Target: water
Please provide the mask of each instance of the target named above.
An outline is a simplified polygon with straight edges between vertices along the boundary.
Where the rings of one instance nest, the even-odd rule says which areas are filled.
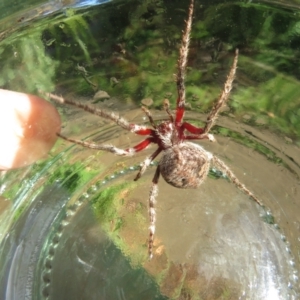
[[[299,9],[293,2],[281,4],[275,1],[203,2],[196,1],[196,6],[186,84],[188,104],[186,120],[197,125],[202,125],[213,102],[217,97],[231,65],[233,49],[239,47],[240,53],[237,76],[231,97],[213,130],[217,142],[200,141],[201,145],[228,164],[241,181],[264,202],[265,209],[258,207],[215,169],[199,190],[178,190],[160,180],[157,208],[157,226],[153,261],[147,261],[147,240],[148,232],[147,199],[156,165],[151,166],[138,182],[133,182],[139,163],[156,150],[154,146],[130,158],[115,157],[111,154],[79,147],[59,140],[46,159],[30,167],[1,174],[0,201],[1,216],[0,287],[2,299],[299,299],[299,227],[300,126],[299,95]],[[118,111],[132,123],[148,124],[139,106],[143,103],[149,104],[156,122],[167,118],[162,106],[163,98],[168,98],[173,109],[176,98],[174,76],[180,38],[189,1],[114,1],[91,6],[65,4],[64,8],[53,2],[51,7],[34,3],[32,7],[4,13],[0,22],[0,87],[38,94],[39,90],[50,91],[110,110]],[[90,139],[98,143],[110,143],[123,149],[141,142],[141,137],[122,130],[110,122],[71,107],[57,106],[63,121],[62,134],[79,139]]]

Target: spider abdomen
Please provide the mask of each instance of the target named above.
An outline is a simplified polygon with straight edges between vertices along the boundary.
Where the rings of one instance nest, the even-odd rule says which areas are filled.
[[[206,177],[208,173],[212,156],[209,152],[205,151],[201,146],[196,144],[187,142],[185,142],[175,145],[165,150],[159,164],[161,174],[167,183],[175,187],[182,188],[195,188],[199,187]]]

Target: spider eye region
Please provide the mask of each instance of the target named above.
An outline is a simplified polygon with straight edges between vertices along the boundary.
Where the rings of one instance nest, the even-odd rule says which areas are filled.
[[[173,143],[172,141],[173,137],[174,129],[174,125],[169,121],[164,121],[158,125],[155,132],[156,136],[158,139],[158,144],[164,149],[171,147]]]
[[[182,188],[198,188],[201,184],[206,178],[208,173],[212,156],[210,153],[205,150],[199,145],[192,143],[188,142],[184,142],[173,146],[165,150],[161,159],[159,163],[160,171],[162,176],[166,182],[175,187]]]
[[[172,133],[174,129],[174,124],[173,126],[172,122],[168,121],[164,121],[158,125],[156,131],[157,129],[157,132],[161,135],[165,135],[170,134]]]

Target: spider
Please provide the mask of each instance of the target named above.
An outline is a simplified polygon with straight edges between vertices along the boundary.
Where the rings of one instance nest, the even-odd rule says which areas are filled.
[[[186,27],[183,33],[177,66],[176,82],[178,95],[177,99],[175,116],[171,113],[169,101],[164,100],[164,108],[169,119],[156,124],[148,108],[142,107],[143,111],[147,117],[152,128],[135,124],[131,124],[121,117],[111,112],[109,112],[51,94],[46,94],[52,99],[60,103],[64,103],[72,105],[91,113],[112,121],[124,129],[139,135],[146,136],[144,140],[135,146],[124,150],[111,145],[100,145],[88,142],[68,138],[59,133],[57,135],[67,141],[89,148],[101,150],[122,156],[132,156],[138,152],[143,150],[152,143],[157,144],[157,149],[140,164],[140,169],[134,180],[138,180],[143,174],[152,161],[162,152],[162,156],[157,167],[153,178],[148,200],[150,224],[149,228],[148,249],[149,259],[153,258],[153,247],[156,218],[155,205],[158,194],[158,183],[160,175],[171,185],[178,188],[198,188],[207,177],[211,165],[222,171],[235,185],[257,203],[262,206],[260,200],[243,184],[239,180],[225,163],[213,154],[207,151],[201,146],[189,141],[196,140],[207,139],[212,142],[216,140],[213,135],[209,133],[215,123],[221,108],[225,104],[229,97],[237,67],[238,57],[238,50],[236,50],[231,68],[223,89],[218,99],[207,117],[204,128],[197,127],[183,120],[185,109],[185,86],[184,81],[188,55],[194,5],[194,0],[191,0],[189,7],[188,18],[186,22]]]

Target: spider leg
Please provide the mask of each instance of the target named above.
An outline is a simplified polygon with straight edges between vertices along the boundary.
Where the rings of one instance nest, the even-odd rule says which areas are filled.
[[[140,170],[136,176],[134,180],[135,181],[137,181],[144,173],[148,167],[155,158],[162,150],[163,149],[159,147],[151,156],[146,158],[140,166]]]
[[[170,104],[168,99],[164,99],[164,108],[169,117],[171,122],[173,123],[174,122],[173,115],[171,113],[170,108]]]
[[[227,175],[230,180],[242,191],[246,194],[253,200],[261,206],[263,206],[262,202],[243,184],[242,184],[230,169],[224,162],[215,156],[214,155],[212,161],[214,165]]]
[[[154,128],[156,128],[156,125],[151,114],[151,113],[146,107],[142,106],[142,109],[144,113],[145,113],[148,118],[150,123],[153,127]]]
[[[197,127],[187,122],[184,122],[181,127],[186,130],[190,132],[191,133],[198,135],[203,134],[204,130],[203,128]]]
[[[155,132],[151,129],[144,126],[142,126],[134,124],[130,124],[128,121],[112,112],[108,112],[104,110],[97,108],[92,107],[88,105],[68,99],[65,99],[56,95],[50,93],[46,93],[45,96],[47,96],[51,99],[61,104],[68,104],[82,109],[86,111],[112,121],[114,122],[121,127],[127,130],[140,135],[149,135]]]
[[[149,233],[148,248],[149,260],[151,260],[153,256],[153,246],[155,229],[156,215],[155,208],[156,198],[158,194],[158,182],[160,175],[160,167],[158,166],[152,181],[152,185],[149,196],[149,216],[150,220]]]
[[[187,122],[185,122],[181,125],[180,130],[182,133],[185,129],[194,135],[189,135],[185,136],[184,134],[183,138],[188,140],[203,139],[208,139],[212,142],[216,141],[213,135],[208,133],[206,134],[202,133],[204,132],[204,129],[199,127],[197,127]]]
[[[190,35],[192,23],[192,18],[194,6],[194,0],[191,1],[189,8],[188,19],[186,23],[186,27],[182,37],[181,48],[180,46],[179,57],[177,68],[176,82],[178,94],[176,111],[175,124],[180,124],[183,118],[184,113],[185,99],[185,87],[184,83],[185,73],[187,62],[188,53],[189,49]]]
[[[122,149],[116,147],[112,145],[105,144],[103,145],[99,145],[94,143],[68,138],[64,136],[59,133],[57,133],[58,136],[65,140],[85,147],[93,149],[101,150],[113,153],[114,154],[122,156],[131,156],[140,151],[146,148],[153,140],[151,137],[144,140],[142,142],[131,148],[125,149],[126,150]]]
[[[203,134],[199,135],[188,135],[184,137],[184,139],[189,140],[203,139],[207,139],[212,142],[215,142],[216,141],[215,137],[211,134]]]
[[[237,67],[238,57],[238,49],[236,49],[234,58],[233,63],[223,89],[220,95],[218,100],[209,114],[207,118],[205,127],[204,128],[203,134],[208,134],[209,130],[210,131],[214,124],[222,107],[226,102],[229,97],[231,90]]]

